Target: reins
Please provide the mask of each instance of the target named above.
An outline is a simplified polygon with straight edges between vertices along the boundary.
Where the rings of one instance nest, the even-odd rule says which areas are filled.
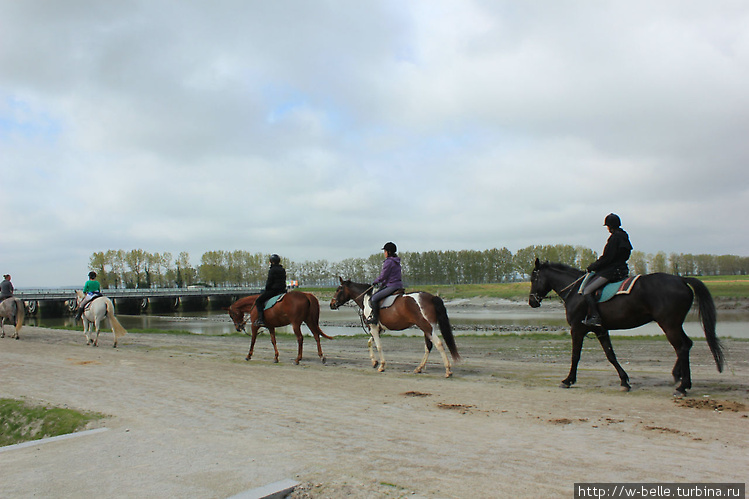
[[[566,301],[569,295],[572,291],[572,287],[579,282],[584,279],[587,274],[583,274],[583,275],[564,288],[559,292],[557,294],[561,296],[563,301],[567,302]],[[564,297],[560,295],[565,292],[566,290],[567,292]]]

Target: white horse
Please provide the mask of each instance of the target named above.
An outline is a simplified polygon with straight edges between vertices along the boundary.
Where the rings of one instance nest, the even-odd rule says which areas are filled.
[[[4,339],[5,335],[4,324],[6,319],[12,319],[15,315],[15,330],[12,337],[16,339],[20,339],[19,332],[21,329],[23,324],[25,313],[25,309],[23,301],[14,297],[10,297],[0,302],[0,337]]]
[[[118,339],[128,332],[125,329],[116,318],[114,312],[114,305],[108,297],[103,296],[94,299],[87,304],[82,315],[84,330],[88,345],[98,346],[98,341],[101,323],[107,317],[114,336],[114,343],[113,347],[117,347]],[[76,290],[76,305],[79,306],[85,296],[82,291]],[[95,337],[92,339],[89,335],[93,324],[95,331]]]

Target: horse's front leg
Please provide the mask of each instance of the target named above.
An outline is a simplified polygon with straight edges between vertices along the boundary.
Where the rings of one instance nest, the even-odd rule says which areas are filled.
[[[303,352],[303,335],[301,329],[300,324],[295,324],[291,326],[297,339],[298,345],[298,354],[294,362],[295,365],[299,365],[300,361],[302,360]]]
[[[375,368],[378,366],[378,362],[375,358],[373,350],[373,345],[374,339],[371,335],[367,342],[369,354],[372,363],[372,367]]]
[[[620,377],[621,387],[621,391],[630,391],[631,387],[628,383],[629,379],[627,374],[618,362],[612,346],[608,330],[603,329],[601,332],[597,332],[596,335],[609,361],[615,368]]]
[[[0,338],[5,338],[4,325],[4,317],[2,318],[0,318]]]
[[[245,360],[249,361],[252,358],[257,337],[258,331],[258,327],[253,324],[251,327],[251,339],[250,348]]]
[[[565,388],[570,388],[570,386],[576,382],[577,367],[581,356],[581,352],[586,331],[583,327],[578,328],[572,327],[571,331],[572,343],[571,368],[567,377],[561,383],[560,387]]]
[[[274,363],[279,363],[279,352],[277,346],[275,331],[275,328],[266,326],[269,331],[270,335],[271,342],[274,350]]]
[[[370,325],[370,331],[374,340],[375,345],[379,353],[380,358],[379,363],[378,372],[384,372],[385,368],[386,361],[385,363],[384,353],[381,345],[381,341],[379,333],[380,331],[379,325]],[[373,368],[377,365],[373,363]]]

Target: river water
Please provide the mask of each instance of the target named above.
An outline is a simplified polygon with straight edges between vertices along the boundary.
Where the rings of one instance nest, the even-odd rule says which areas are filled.
[[[468,307],[447,305],[448,313],[456,335],[483,335],[525,333],[556,331],[561,332],[569,330],[561,306],[542,307],[534,310],[523,304],[509,302],[503,307]],[[116,315],[126,329],[182,330],[198,334],[223,335],[235,332],[231,319],[225,311],[208,311],[204,312],[190,312],[156,315],[147,314],[137,315]],[[345,306],[336,311],[331,310],[324,302],[321,308],[321,323],[323,331],[330,336],[364,334],[356,307]],[[723,313],[719,310],[717,332],[719,337],[749,338],[749,313],[743,312]],[[28,317],[26,325],[48,327],[73,326],[72,317],[60,318],[50,318]],[[655,335],[664,334],[654,322],[638,328],[624,331],[611,331],[612,336]],[[687,335],[694,339],[705,337],[695,312],[690,312],[684,327]],[[388,334],[422,335],[419,330],[412,328],[402,332],[392,332]],[[278,328],[279,332],[291,333],[291,327]],[[307,327],[303,326],[304,335],[310,335]]]

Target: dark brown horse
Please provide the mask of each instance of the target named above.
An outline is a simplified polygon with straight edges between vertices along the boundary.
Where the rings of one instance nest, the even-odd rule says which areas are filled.
[[[412,326],[416,326],[423,331],[425,340],[425,354],[419,366],[415,369],[415,373],[423,372],[433,344],[435,344],[442,357],[447,377],[452,376],[451,365],[439,336],[433,335],[433,324],[438,326],[454,360],[460,359],[445,306],[441,298],[425,292],[415,292],[398,296],[393,304],[386,308],[381,308],[379,316],[380,324],[370,326],[371,337],[368,344],[373,367],[377,367],[381,373],[385,368],[385,361],[379,334],[381,330],[386,329],[398,331]],[[330,308],[335,310],[350,300],[354,301],[364,313],[368,313],[370,309],[369,300],[372,294],[372,286],[356,283],[340,278],[340,285],[330,303]],[[372,350],[373,339],[380,355],[379,367]]]
[[[567,322],[571,325],[572,347],[572,361],[570,373],[562,382],[561,386],[567,388],[576,382],[576,374],[584,338],[590,330],[595,333],[609,361],[616,369],[620,377],[622,389],[626,391],[630,389],[628,376],[616,359],[609,335],[609,330],[630,329],[655,321],[664,332],[676,352],[677,358],[672,374],[675,383],[680,383],[673,395],[682,396],[692,387],[689,354],[693,342],[683,331],[683,324],[696,295],[699,306],[699,315],[708,345],[714,357],[718,371],[722,373],[724,358],[722,347],[716,335],[716,311],[713,299],[706,286],[698,279],[662,273],[641,275],[629,294],[617,296],[599,305],[604,327],[591,327],[581,324],[588,309],[582,296],[578,291],[585,273],[578,269],[558,263],[540,263],[537,258],[531,275],[530,306],[536,309],[549,292],[554,291],[564,300]]]
[[[306,324],[315,338],[319,357],[324,364],[326,360],[321,349],[320,335],[328,339],[333,339],[322,331],[319,325],[319,318],[320,308],[318,299],[312,294],[299,291],[290,291],[279,301],[269,309],[265,311],[264,320],[269,331],[275,354],[274,362],[278,362],[279,354],[276,342],[275,328],[291,324],[298,343],[298,355],[293,363],[298,364],[302,358],[303,346],[303,335],[301,329],[301,323]],[[245,326],[248,321],[244,318],[246,313],[251,324],[251,344],[246,360],[251,360],[259,328],[254,323],[257,317],[257,311],[255,307],[255,301],[259,295],[251,295],[238,300],[226,309],[233,321],[237,331],[246,333]]]

